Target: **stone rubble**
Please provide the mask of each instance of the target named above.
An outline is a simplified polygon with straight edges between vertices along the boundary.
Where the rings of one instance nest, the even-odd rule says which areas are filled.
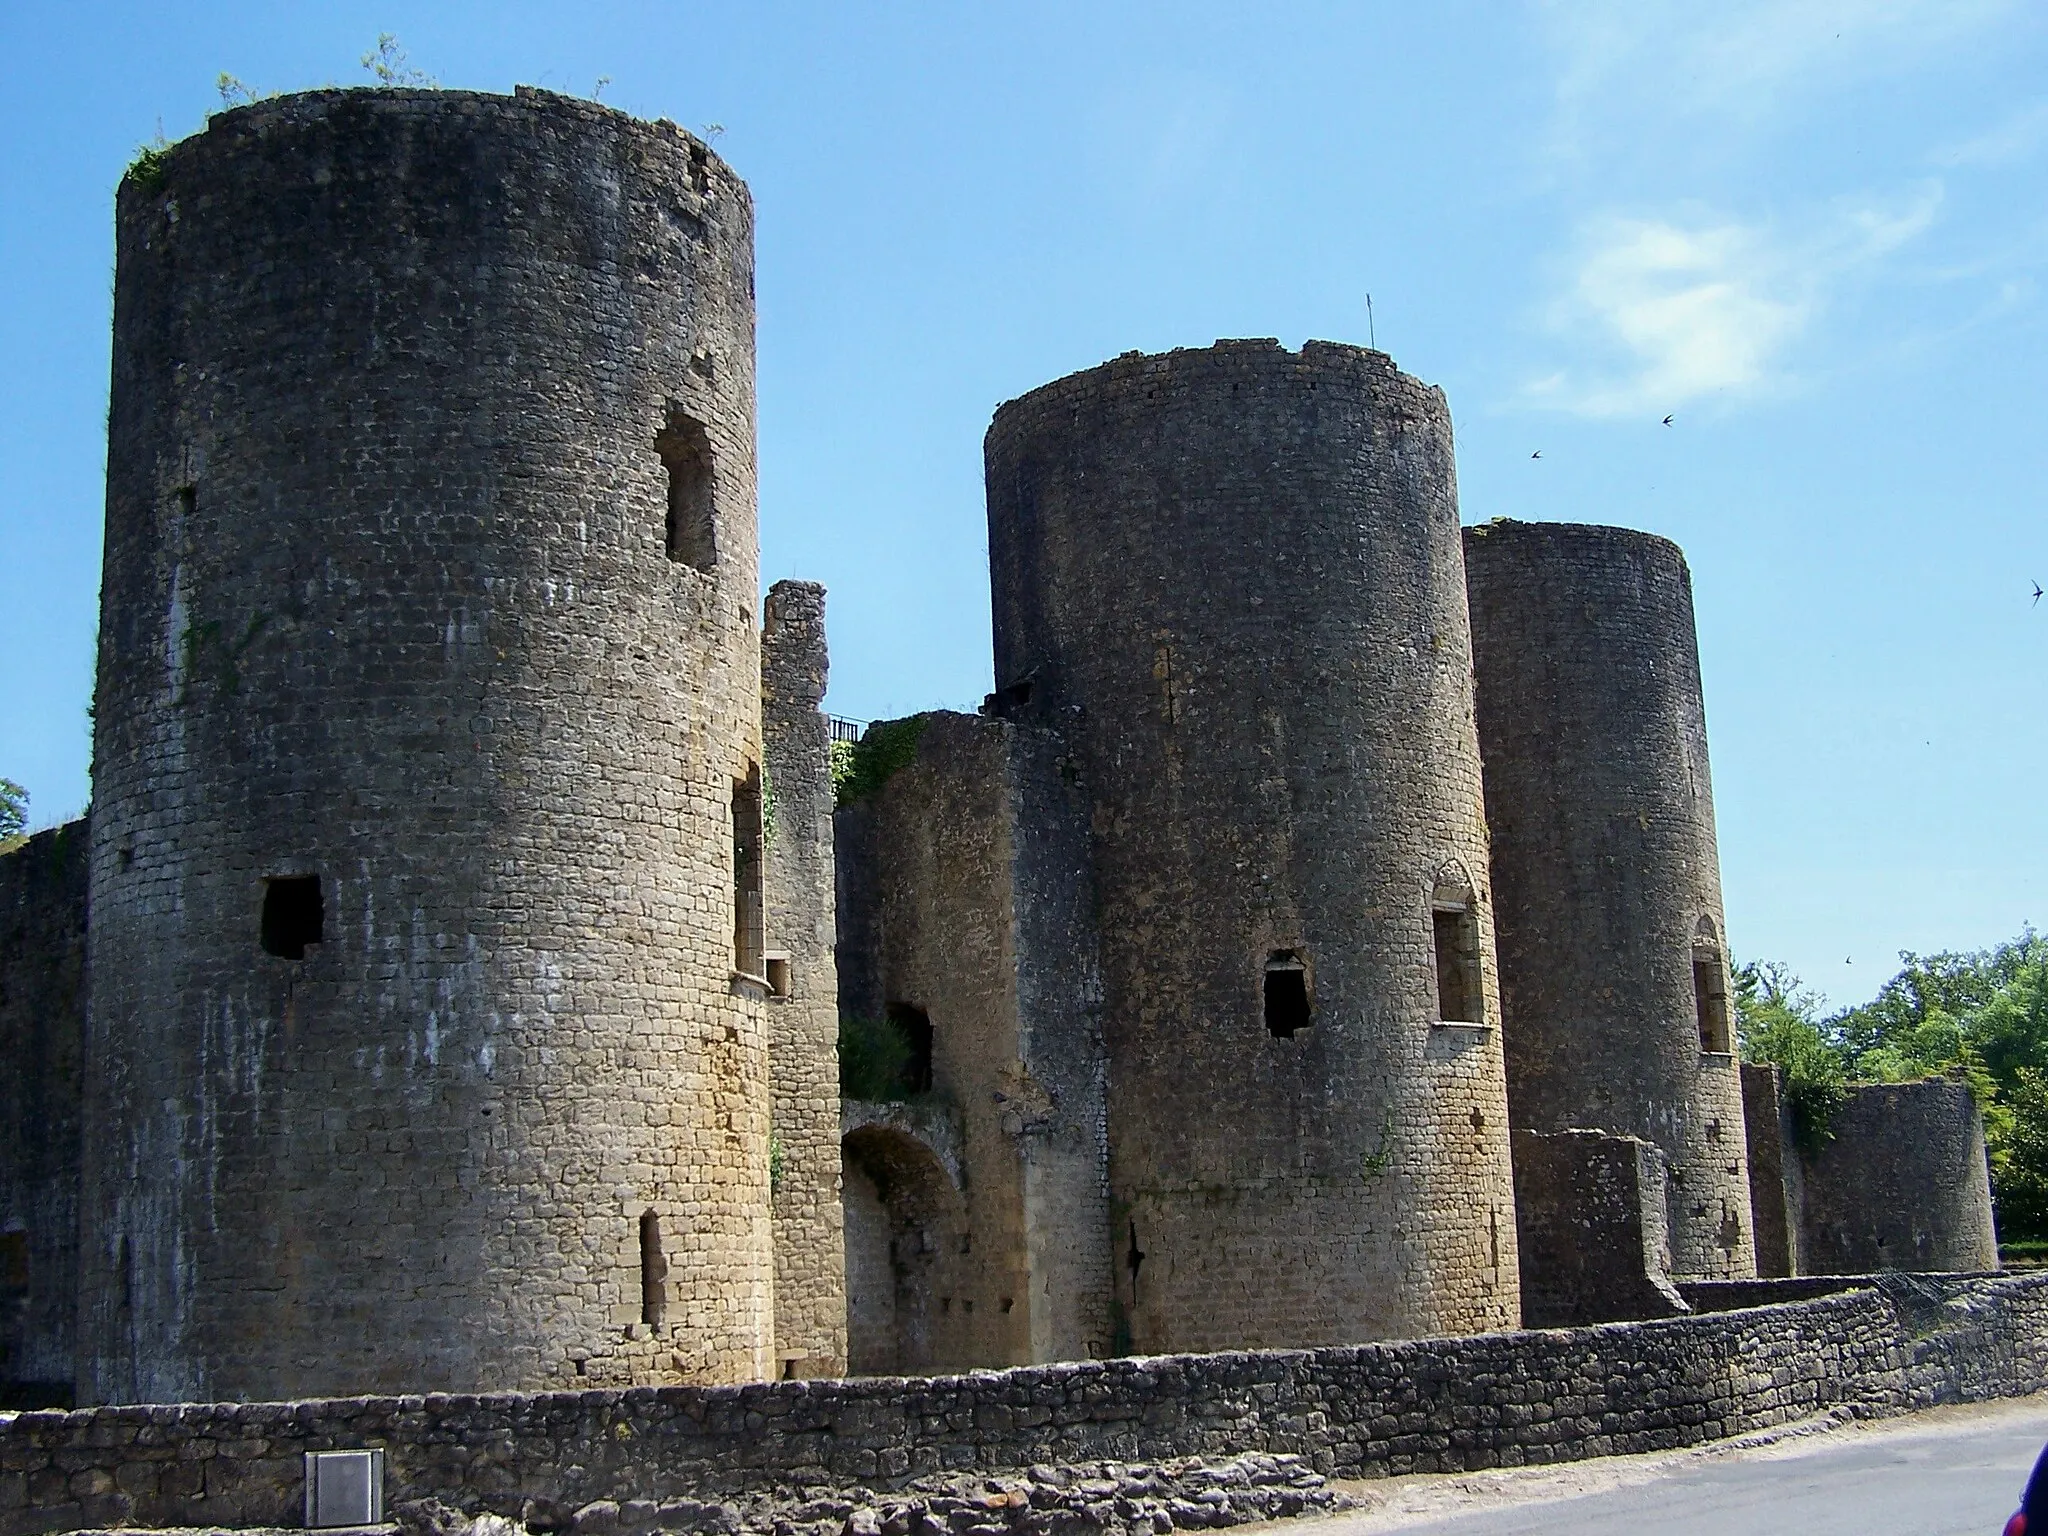
[[[468,1516],[435,1499],[409,1501],[393,1512],[402,1536],[525,1536],[529,1532],[568,1532],[572,1536],[649,1536],[658,1532],[706,1533],[710,1536],[1160,1536],[1172,1530],[1207,1529],[1352,1508],[1357,1501],[1335,1488],[1300,1456],[1253,1453],[1229,1458],[1188,1457],[1154,1463],[1092,1462],[1071,1466],[1038,1465],[1011,1476],[937,1475],[916,1479],[893,1491],[820,1487],[737,1495],[730,1502],[600,1500],[573,1510],[529,1499],[518,1523],[496,1515]]]

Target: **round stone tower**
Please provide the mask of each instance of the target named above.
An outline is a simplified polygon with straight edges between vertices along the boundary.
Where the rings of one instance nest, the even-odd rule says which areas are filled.
[[[1043,387],[998,409],[986,442],[997,685],[991,708],[1060,729],[1091,800],[1101,934],[1116,1295],[1125,1344],[1139,1351],[1304,1346],[1513,1326],[1519,1315],[1503,1063],[1497,1028],[1485,838],[1449,414],[1442,393],[1400,373],[1384,354],[1313,341],[1296,354],[1266,340],[1121,359]]]
[[[1612,527],[1502,521],[1465,530],[1481,745],[1485,761],[1511,1111],[1517,1128],[1546,1133],[1577,1127],[1638,1136],[1661,1147],[1668,1164],[1672,1272],[1690,1277],[1742,1277],[1755,1274],[1741,1090],[1736,1059],[1704,713],[1689,572],[1679,548],[1663,538]]]
[[[751,201],[743,182],[688,133],[526,88],[509,97],[442,91],[322,90],[226,112],[120,186],[103,612],[97,699],[81,1369],[83,1401],[193,1399],[751,1379],[767,1373],[772,1327],[762,945]]]

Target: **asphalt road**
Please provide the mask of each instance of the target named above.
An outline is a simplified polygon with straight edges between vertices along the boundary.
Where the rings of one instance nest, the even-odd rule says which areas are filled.
[[[2015,1507],[2029,1470],[2048,1438],[2048,1394],[2017,1403],[1936,1412],[1741,1450],[1719,1450],[1582,1463],[1574,1467],[1402,1480],[1360,1488],[1376,1509],[1268,1528],[1301,1536],[1357,1536],[1386,1531],[1464,1536],[1727,1536],[1779,1532],[1826,1536],[1996,1536]]]

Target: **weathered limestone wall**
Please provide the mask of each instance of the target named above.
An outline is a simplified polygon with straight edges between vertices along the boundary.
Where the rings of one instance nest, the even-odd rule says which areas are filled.
[[[0,1536],[108,1525],[224,1527],[297,1524],[303,1450],[384,1445],[389,1503],[425,1496],[558,1529],[595,1500],[710,1501],[740,1489],[883,1488],[942,1469],[995,1472],[1034,1465],[1260,1452],[1300,1454],[1321,1472],[1356,1477],[1552,1462],[1680,1447],[1769,1428],[1841,1407],[1866,1415],[2036,1392],[2048,1376],[2048,1277],[1971,1279],[1884,1275],[1877,1286],[1795,1304],[1598,1327],[1289,1352],[1122,1359],[917,1381],[780,1382],[747,1387],[391,1398],[222,1407],[131,1407],[0,1420]]]
[[[1583,1127],[1651,1140],[1666,1154],[1674,1275],[1734,1279],[1756,1274],[1740,1081],[1737,1072],[1706,733],[1689,571],[1675,544],[1628,529],[1501,521],[1465,530],[1465,556],[1495,897],[1510,1104],[1516,1128],[1548,1133]]]
[[[323,1392],[757,1379],[773,1370],[766,989],[736,976],[734,804],[760,759],[751,203],[745,185],[694,137],[583,101],[523,89],[510,98],[453,91],[320,90],[225,112],[120,189],[92,864],[80,1393],[86,1401],[232,1399]]]
[[[1666,1176],[1661,1151],[1651,1142],[1592,1131],[1569,1131],[1545,1134],[1516,1130],[1513,1145],[1524,1324],[1530,1327],[1558,1327],[1672,1316],[1688,1309],[1667,1275],[1670,1261],[1666,1216]]]
[[[81,1175],[81,1048],[84,1029],[89,826],[84,819],[34,836],[0,861],[0,1408],[70,1406],[73,1390],[79,1183]]]
[[[1749,1179],[1759,1278],[1778,1278],[1794,1276],[1794,1249],[1803,1198],[1802,1170],[1788,1109],[1783,1100],[1778,1069],[1770,1064],[1743,1062],[1740,1069],[1749,1164]]]
[[[1999,1268],[1981,1115],[1964,1084],[1936,1079],[1923,1083],[1854,1086],[1830,1123],[1830,1135],[1815,1153],[1799,1153],[1803,1188],[1797,1261],[1798,1274],[1855,1274],[1887,1269],[1971,1273]]]
[[[768,593],[762,637],[762,734],[771,810],[766,852],[767,943],[771,961],[787,961],[786,990],[769,1005],[769,1076],[773,1096],[772,1137],[777,1374],[802,1377],[844,1375],[846,1368],[846,1279],[843,1260],[834,909],[833,794],[829,763],[829,726],[821,710],[828,670],[822,586],[783,580]]]
[[[1068,772],[1088,804],[1099,898],[1120,1350],[1306,1345],[1505,1327],[1520,1315],[1480,778],[1449,415],[1442,393],[1398,372],[1383,354],[1313,341],[1296,354],[1266,340],[1147,357],[1131,355],[1038,389],[998,409],[986,443],[998,710],[1019,724],[1051,728],[1069,744]],[[1468,1018],[1441,1014],[1433,910],[1441,897],[1461,904]],[[1267,1018],[1266,993],[1293,991],[1308,1019]]]
[[[855,1370],[924,1371],[1085,1357],[1110,1352],[1109,1223],[1103,1143],[1103,1083],[1084,802],[1059,771],[1060,745],[1046,733],[991,719],[941,713],[926,716],[915,757],[870,800],[839,812],[848,898],[840,944],[863,987],[847,1003],[873,1017],[904,1006],[921,1011],[932,1027],[932,1083],[927,1102],[904,1107],[849,1105],[846,1142],[851,1222],[867,1244],[848,1266],[862,1276],[881,1275],[880,1232],[888,1232],[893,1308],[869,1291],[856,1309]]]

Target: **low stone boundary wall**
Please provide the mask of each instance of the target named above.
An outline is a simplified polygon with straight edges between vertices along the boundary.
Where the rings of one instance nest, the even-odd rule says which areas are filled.
[[[1260,1453],[1299,1455],[1317,1471],[1347,1477],[1471,1469],[1676,1448],[1775,1426],[1839,1407],[1869,1415],[2032,1392],[2048,1381],[2048,1277],[1878,1276],[1864,1289],[1788,1304],[1622,1324],[1317,1350],[1127,1359],[907,1380],[793,1381],[742,1387],[330,1400],[282,1404],[135,1406],[18,1415],[0,1425],[0,1531],[9,1535],[103,1525],[297,1525],[304,1450],[385,1446],[390,1503],[427,1498],[558,1529],[579,1509],[597,1502],[709,1500],[748,1489],[889,1487],[935,1472]]]

